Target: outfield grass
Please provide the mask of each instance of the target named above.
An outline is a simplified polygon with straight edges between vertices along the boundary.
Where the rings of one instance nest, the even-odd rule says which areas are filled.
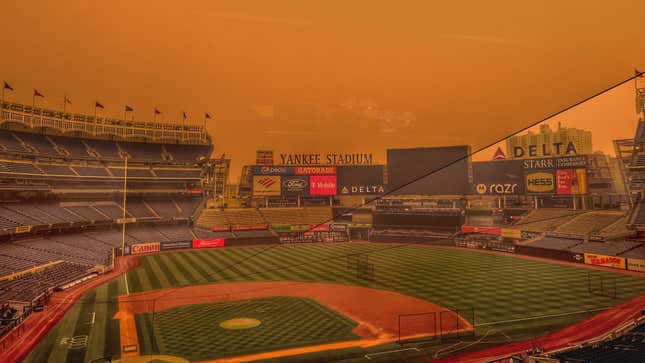
[[[140,267],[128,273],[129,292],[135,292],[196,284],[238,281],[292,280],[326,282],[357,285],[394,291],[428,300],[448,308],[474,308],[478,335],[490,329],[501,331],[513,341],[545,334],[580,320],[597,310],[609,307],[645,292],[645,278],[631,276],[471,251],[415,246],[399,246],[380,244],[340,244],[335,245],[292,245],[272,248],[258,255],[265,247],[204,250],[145,256]],[[113,298],[124,291],[123,277],[89,293],[65,317],[29,357],[28,362],[42,362],[48,355],[55,362],[75,362],[82,354],[78,352],[71,353],[59,344],[60,338],[85,331],[83,325],[84,314],[92,311],[97,312],[97,322],[89,328],[89,346],[84,353],[85,361],[110,352],[118,352],[118,322],[108,321],[116,305],[101,301],[105,295]],[[375,269],[375,281],[368,281],[357,278],[355,270],[348,269],[346,255],[366,252]],[[595,278],[616,279],[617,299],[589,294],[587,282],[588,273]],[[151,343],[143,337],[141,345]],[[234,262],[234,268],[222,269]]]

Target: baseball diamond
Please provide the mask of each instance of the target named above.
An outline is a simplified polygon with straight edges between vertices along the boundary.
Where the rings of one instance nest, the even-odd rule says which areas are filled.
[[[163,354],[183,357],[193,361],[204,361],[221,357],[262,353],[290,354],[290,348],[325,347],[328,343],[349,342],[341,349],[331,349],[341,356],[359,351],[367,353],[390,349],[398,332],[386,322],[371,321],[377,329],[380,323],[386,330],[357,329],[358,313],[388,307],[372,308],[350,295],[332,292],[358,288],[407,299],[420,300],[406,309],[396,305],[397,312],[424,313],[436,306],[451,309],[474,307],[474,324],[478,337],[487,334],[495,340],[522,339],[556,330],[639,294],[645,290],[645,278],[501,255],[415,245],[347,243],[339,244],[286,245],[269,250],[257,257],[252,264],[237,263],[235,269],[217,272],[230,261],[240,261],[267,247],[200,250],[142,256],[140,266],[127,273],[128,296],[124,277],[120,277],[85,294],[27,358],[25,362],[56,361],[86,361],[109,355],[131,357],[143,354]],[[347,255],[368,254],[378,276],[372,281],[358,278],[345,264]],[[241,340],[227,340],[230,332],[218,330],[218,321],[248,316],[263,322],[257,328],[235,332]],[[588,275],[616,279],[617,298],[592,295],[588,289]],[[89,334],[87,348],[71,350],[60,344],[60,339]],[[128,344],[119,324],[127,315],[133,315],[135,338]],[[342,307],[345,297],[359,305],[352,311]],[[98,326],[86,324],[90,313],[99,315]],[[375,339],[371,344],[350,344],[362,338]],[[204,348],[205,343],[217,341],[231,342],[219,344],[214,348]],[[123,351],[123,346],[139,345],[133,354]],[[203,344],[187,345],[180,342],[202,340]],[[298,330],[300,339],[285,339]],[[327,351],[312,350],[309,354],[331,354]],[[434,343],[437,350],[446,345],[446,341]],[[317,284],[332,289],[325,293]],[[479,342],[472,347],[486,346]]]

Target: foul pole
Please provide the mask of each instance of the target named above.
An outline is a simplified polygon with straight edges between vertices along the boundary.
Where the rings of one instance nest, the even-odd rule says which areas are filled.
[[[127,208],[126,204],[127,200],[127,178],[128,162],[128,158],[126,154],[124,164],[124,172],[123,195],[123,207],[122,230],[122,235],[121,252],[121,256],[124,256],[125,250],[125,243],[126,221],[126,213]]]

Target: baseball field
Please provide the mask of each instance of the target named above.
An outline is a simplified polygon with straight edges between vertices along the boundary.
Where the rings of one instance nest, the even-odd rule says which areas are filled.
[[[27,357],[26,362],[87,362],[105,357],[118,358],[125,362],[141,362],[146,355],[160,362],[211,361],[330,361],[426,361],[436,353],[443,356],[539,336],[557,330],[645,292],[645,278],[509,256],[456,249],[397,244],[338,244],[284,245],[276,247],[229,248],[189,251],[142,256],[139,267],[85,294]],[[357,255],[369,262],[369,274],[356,266]],[[457,341],[465,342],[460,350],[452,349]]]

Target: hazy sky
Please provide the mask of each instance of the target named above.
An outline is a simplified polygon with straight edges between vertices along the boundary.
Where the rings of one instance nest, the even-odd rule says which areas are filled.
[[[164,112],[163,120],[174,120],[184,110],[199,123],[205,110],[216,116],[209,126],[218,156],[225,151],[236,167],[251,162],[258,147],[287,152],[304,151],[371,152],[380,157],[387,147],[468,144],[478,147],[632,75],[634,67],[645,69],[645,50],[642,28],[643,1],[546,1],[531,3],[512,1],[400,1],[165,1],[21,1],[4,1],[0,4],[3,32],[0,78],[9,81],[16,90],[7,99],[30,104],[33,87],[46,95],[43,106],[60,109],[64,92],[73,99],[73,111],[92,113],[95,99],[105,104],[104,115],[121,117],[125,102],[134,106],[136,119],[151,120],[153,106]],[[612,147],[598,138],[630,137],[634,129],[633,85],[629,85],[584,110],[567,114],[574,126],[592,129],[597,147]],[[338,110],[338,103],[347,98],[373,100],[381,109],[415,114],[415,122],[386,124]]]

